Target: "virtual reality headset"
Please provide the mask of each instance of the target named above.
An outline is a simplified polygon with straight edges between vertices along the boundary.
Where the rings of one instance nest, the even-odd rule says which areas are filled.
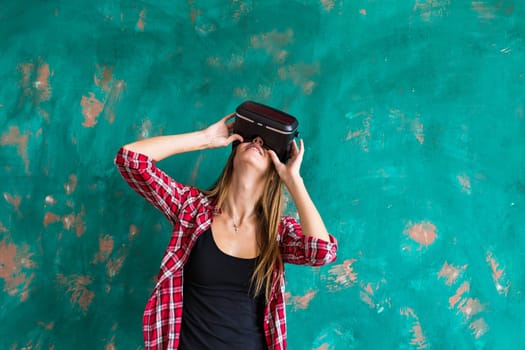
[[[263,139],[265,148],[273,150],[284,164],[289,159],[293,139],[298,136],[298,122],[296,118],[280,110],[252,101],[247,101],[236,107],[235,120],[233,126],[233,132],[241,135],[245,142],[250,141],[258,136]],[[234,142],[233,147],[236,147],[239,142]]]

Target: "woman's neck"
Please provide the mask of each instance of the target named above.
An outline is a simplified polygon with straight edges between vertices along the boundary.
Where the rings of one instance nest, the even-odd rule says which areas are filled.
[[[252,218],[255,213],[257,203],[262,195],[264,187],[264,182],[260,179],[256,179],[250,176],[245,176],[248,174],[243,174],[243,176],[239,176],[235,172],[232,177],[229,190],[225,202],[225,209],[230,216],[235,220],[237,224],[241,224],[246,220]]]

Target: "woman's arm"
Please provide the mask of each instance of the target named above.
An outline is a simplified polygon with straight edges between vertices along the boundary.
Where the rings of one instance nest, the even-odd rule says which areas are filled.
[[[274,152],[270,151],[273,162],[280,177],[287,188],[293,200],[298,212],[303,234],[309,236],[324,240],[325,241],[330,241],[330,236],[319,213],[306,188],[303,180],[300,174],[300,167],[304,152],[304,145],[302,140],[300,140],[300,149],[294,141],[292,145],[291,158],[286,164],[282,163]]]
[[[233,125],[226,121],[232,116],[229,115],[202,131],[176,135],[155,137],[131,143],[120,148],[115,158],[115,163],[123,178],[130,186],[134,190],[151,204],[160,210],[171,221],[176,220],[181,206],[188,198],[196,195],[195,190],[178,182],[156,166],[157,161],[178,153],[186,152],[200,149],[227,145],[236,139],[243,140],[239,135],[229,135]]]
[[[124,148],[128,150],[146,155],[156,161],[159,161],[173,155],[193,151],[211,148],[223,147],[228,145],[235,141],[242,141],[242,137],[237,134],[230,135],[233,125],[231,122],[227,123],[228,119],[232,118],[232,114],[226,116],[214,124],[210,125],[207,129],[188,133],[164,136],[159,136],[141,140],[125,145]]]

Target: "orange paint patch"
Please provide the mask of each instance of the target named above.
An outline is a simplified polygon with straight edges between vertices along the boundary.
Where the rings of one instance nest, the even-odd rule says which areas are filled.
[[[81,212],[75,215],[74,213],[69,214],[62,217],[62,219],[63,227],[67,230],[71,230],[69,229],[75,228],[76,233],[77,237],[78,237],[82,236],[86,229],[86,226],[84,220],[85,213],[85,209],[83,205],[82,207]]]
[[[420,122],[419,118],[416,118],[411,125],[412,131],[414,135],[420,144],[423,144],[424,142],[425,135],[424,132],[424,127],[422,123]]]
[[[70,300],[71,304],[75,304],[79,306],[85,314],[91,303],[94,298],[94,293],[87,288],[92,282],[92,277],[88,276],[82,276],[74,274],[68,277],[61,274],[57,274],[57,280],[60,285],[67,287],[66,293],[71,293]]]
[[[246,15],[250,13],[252,10],[252,5],[250,2],[240,1],[233,1],[230,6],[232,7],[233,11],[232,19],[237,22],[238,21],[239,21],[241,17]]]
[[[98,70],[94,77],[95,84],[99,87],[105,92],[104,103],[104,115],[106,120],[111,124],[115,121],[115,115],[114,110],[118,101],[125,88],[125,82],[122,80],[118,80],[114,79],[113,74],[113,67],[109,67],[105,66],[97,67]]]
[[[328,279],[330,283],[329,282],[328,288],[332,290],[337,290],[352,287],[357,281],[357,273],[353,269],[352,265],[357,259],[348,259],[342,262],[344,263],[334,265],[329,271],[329,275]]]
[[[390,298],[385,298],[381,300],[376,300],[379,298],[374,294],[380,289],[382,285],[386,284],[386,280],[384,279],[374,284],[361,282],[360,285],[361,290],[359,294],[359,297],[361,301],[368,305],[371,309],[375,309],[377,313],[382,313],[385,309],[385,307],[391,307]]]
[[[140,231],[136,225],[132,224],[131,223],[129,230],[128,238],[129,240],[133,240],[137,237],[140,232]]]
[[[421,326],[418,321],[418,323],[413,325],[411,332],[413,336],[411,342],[412,345],[417,346],[417,349],[424,349],[428,347],[428,344],[426,343],[426,339],[423,334],[423,332]]]
[[[116,276],[120,271],[126,258],[126,253],[125,249],[121,248],[116,255],[116,257],[109,259],[106,265],[106,269],[108,278],[110,279]]]
[[[82,125],[85,127],[92,127],[96,125],[97,121],[96,119],[99,115],[104,107],[103,103],[98,100],[92,92],[89,92],[90,97],[82,96],[80,104],[82,107],[82,113],[85,119]]]
[[[468,319],[482,311],[483,311],[484,308],[478,299],[469,298],[467,299],[462,300],[462,302],[458,304],[458,308],[461,313],[462,313],[464,317]]]
[[[302,64],[296,64],[279,68],[278,73],[281,80],[285,81],[290,80],[297,86],[301,87],[302,91],[307,95],[311,94],[315,85],[315,83],[310,79],[320,74],[319,64],[310,65]]]
[[[37,74],[35,83],[35,87],[38,93],[38,97],[39,101],[45,101],[50,99],[51,95],[51,89],[49,83],[49,78],[51,74],[48,63],[45,63],[38,67]]]
[[[305,295],[301,296],[294,296],[292,299],[293,304],[295,310],[300,309],[306,309],[308,306],[310,302],[315,296],[318,292],[319,291],[308,291]]]
[[[279,32],[275,30],[271,32],[265,33],[251,37],[251,46],[255,49],[262,49],[272,56],[274,60],[278,63],[284,63],[288,55],[288,51],[285,50],[284,47],[294,42],[294,32],[289,28],[286,32]]]
[[[18,64],[18,70],[22,73],[22,78],[20,82],[20,86],[22,90],[21,98],[19,102],[19,106],[27,102],[26,101],[37,107],[37,111],[49,122],[49,113],[40,107],[42,102],[47,101],[51,98],[51,87],[49,80],[53,73],[50,69],[48,64],[40,59],[38,59],[38,64],[28,63],[22,63]]]
[[[430,20],[434,17],[442,17],[446,15],[448,11],[450,4],[450,0],[416,0],[413,9],[415,12],[419,13],[421,17],[425,20]]]
[[[361,282],[361,290],[359,293],[359,299],[366,304],[372,309],[375,309],[376,305],[376,304],[372,298],[374,297],[374,288],[372,288],[372,284],[367,282],[366,287],[363,282],[362,284]]]
[[[139,18],[136,25],[138,30],[140,31],[144,31],[145,23],[146,10],[144,9],[140,12],[139,17]]]
[[[60,216],[57,215],[51,212],[46,212],[46,214],[44,216],[44,220],[43,222],[45,228],[46,226],[46,229],[48,225],[53,223],[58,222],[61,220]]]
[[[464,293],[470,291],[470,286],[469,282],[465,281],[461,285],[456,291],[456,292],[453,296],[449,298],[449,304],[450,308],[454,308],[455,306],[459,301]]]
[[[329,344],[325,343],[315,349],[316,350],[329,350]]]
[[[367,111],[361,111],[351,115],[349,118],[352,123],[357,125],[352,125],[346,136],[345,141],[354,140],[361,147],[364,152],[368,152],[371,135],[371,126],[372,114]]]
[[[20,247],[8,242],[5,237],[0,243],[0,277],[4,282],[4,291],[8,293],[10,296],[19,295],[21,301],[25,301],[28,296],[28,289],[30,284],[34,277],[34,273],[30,272],[26,273],[24,269],[32,269],[35,265],[31,259],[32,255],[28,252],[29,250],[28,246],[24,246]]]
[[[464,281],[456,291],[454,295],[449,298],[449,303],[450,309],[455,309],[457,315],[461,315],[465,324],[473,317],[484,311],[484,307],[479,299],[470,297],[468,295],[470,291],[470,284],[468,281]],[[472,333],[476,339],[482,336],[488,331],[488,327],[483,318],[479,318],[469,324],[469,327],[472,331]],[[467,265],[465,265],[460,269],[452,266],[445,263],[440,273],[440,277],[445,277],[449,281],[454,281],[461,272],[461,270],[465,270]]]
[[[465,265],[461,267],[456,267],[451,264],[448,264],[446,261],[438,273],[438,278],[444,278],[445,280],[445,284],[450,286],[451,285],[455,283],[457,279],[460,275],[467,267],[467,265]]]
[[[52,322],[46,324],[46,323],[41,321],[37,323],[39,324],[38,325],[42,327],[47,330],[52,330],[54,327],[54,323]]]
[[[21,202],[21,197],[19,196],[14,196],[14,197],[7,193],[4,193],[4,198],[8,203],[12,205],[17,213],[21,215],[20,208],[19,209]]]
[[[372,299],[372,295],[368,293],[365,291],[360,291],[359,296],[361,301],[362,301],[366,304],[371,308],[375,308],[376,306],[373,300]]]
[[[187,0],[189,8],[190,8],[190,18],[192,25],[195,25],[197,18],[201,15],[202,11],[201,10],[196,8],[194,2],[194,0]]]
[[[104,236],[99,238],[99,250],[96,254],[91,263],[95,264],[97,263],[106,261],[111,253],[112,253],[114,247],[114,243],[113,239],[110,235],[106,235]]]
[[[8,231],[8,230],[0,221],[0,232],[4,233]]]
[[[479,318],[469,324],[469,327],[473,333],[474,337],[478,339],[482,336],[488,332],[489,328],[487,324],[484,319],[485,318]]]
[[[398,124],[397,131],[409,132],[408,131],[412,133],[420,144],[424,143],[425,136],[424,131],[424,125],[420,122],[419,114],[412,118],[408,116],[402,111],[398,109],[393,108],[389,110],[389,118],[395,120]]]
[[[28,146],[28,131],[24,134],[20,134],[20,129],[16,126],[11,126],[8,132],[3,134],[0,143],[0,145],[16,145],[18,155],[23,159],[25,165],[25,169],[26,173],[29,173],[29,162],[27,150]]]
[[[471,193],[471,183],[470,178],[466,175],[459,175],[458,174],[457,179],[459,183],[462,188],[462,192],[464,192],[470,195]]]
[[[486,19],[491,19],[495,18],[495,15],[497,11],[498,13],[498,8],[494,6],[489,4],[487,1],[472,1],[472,7],[474,11],[478,13],[479,18]]]
[[[75,191],[77,184],[77,177],[75,174],[71,174],[68,179],[68,181],[65,185],[64,183],[64,188],[66,192],[67,195],[69,195]]]
[[[34,64],[30,63],[22,63],[18,64],[18,69],[22,74],[22,79],[20,83],[20,84],[24,89],[24,94],[31,94],[30,85],[31,85],[32,73],[34,70]]]
[[[363,287],[364,291],[366,291],[368,294],[373,295],[374,293],[373,289],[370,283],[369,283],[365,286],[367,287]]]
[[[23,90],[24,96],[32,97],[33,103],[36,105],[51,98],[51,89],[49,79],[53,75],[47,63],[40,60],[38,66],[32,63],[21,63],[18,65],[18,69],[22,74],[22,78],[20,84]]]
[[[410,344],[417,347],[417,349],[425,349],[429,346],[425,337],[418,317],[415,313],[410,307],[400,309],[400,314],[412,320],[412,326],[409,331],[412,335],[412,338]]]
[[[109,343],[105,345],[105,346],[104,350],[116,350],[116,348],[114,344],[114,337],[113,335]]]
[[[493,282],[499,294],[507,296],[510,286],[510,282],[504,282],[504,270],[499,268],[499,264],[494,257],[492,253],[488,252],[486,258],[486,260],[490,267],[492,271],[492,276]]]
[[[359,296],[361,300],[371,308],[375,308],[376,304],[373,299],[374,293],[374,289],[370,283],[365,284],[361,282],[361,289]]]
[[[334,5],[334,0],[321,0],[322,6],[323,4],[323,9],[328,12],[329,12],[333,9]]]
[[[359,12],[361,15],[367,15],[367,10],[365,9],[360,9]]]
[[[427,246],[433,243],[437,237],[435,225],[429,222],[423,222],[419,223],[409,223],[405,229],[404,234],[408,235],[411,239],[423,246]]]
[[[99,65],[97,68],[97,72],[94,77],[94,83],[104,91],[109,92],[111,88],[111,86],[113,71],[114,67],[108,67],[104,65],[104,66],[100,67]]]

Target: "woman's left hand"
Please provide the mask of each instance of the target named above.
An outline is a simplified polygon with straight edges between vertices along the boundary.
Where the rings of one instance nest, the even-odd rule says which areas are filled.
[[[292,181],[297,180],[301,178],[300,173],[300,167],[303,159],[304,151],[304,144],[302,139],[299,140],[299,148],[295,140],[292,141],[292,145],[290,154],[290,158],[287,163],[282,163],[274,151],[270,150],[269,152],[270,156],[278,174],[283,182],[287,185]]]

